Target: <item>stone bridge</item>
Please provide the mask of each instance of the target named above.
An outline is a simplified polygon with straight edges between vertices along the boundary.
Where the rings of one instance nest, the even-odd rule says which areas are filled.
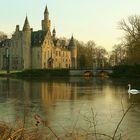
[[[90,74],[88,75],[87,76],[101,76],[108,75],[113,73],[113,69],[109,68],[99,68],[97,69],[71,69],[70,72],[70,76],[84,76],[85,75],[86,76],[86,74]]]

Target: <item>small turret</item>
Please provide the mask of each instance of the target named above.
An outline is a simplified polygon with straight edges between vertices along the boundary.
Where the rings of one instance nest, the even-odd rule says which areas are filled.
[[[32,33],[28,20],[27,16],[26,16],[23,28],[22,37],[23,44],[22,42],[23,48],[23,57],[24,65],[24,69],[31,69],[32,65],[31,67],[31,33]]]
[[[16,32],[20,32],[18,31],[20,30],[19,25],[16,25]]]
[[[49,14],[47,6],[47,4],[44,11],[44,14]]]
[[[72,36],[70,40],[69,45],[69,46],[73,48],[74,47],[76,46],[73,35]]]
[[[55,40],[56,36],[56,32],[55,27],[52,32],[53,37]]]
[[[73,35],[72,36],[69,43],[69,48],[71,52],[71,67],[75,69],[77,68],[77,48]]]
[[[27,16],[26,16],[23,28],[23,31],[30,31],[31,30],[30,27]]]

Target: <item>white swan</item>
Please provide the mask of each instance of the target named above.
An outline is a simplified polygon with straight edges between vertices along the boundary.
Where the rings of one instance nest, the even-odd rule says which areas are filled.
[[[140,91],[136,89],[131,89],[131,84],[128,84],[129,89],[128,90],[129,95],[132,94],[136,94],[140,93]]]

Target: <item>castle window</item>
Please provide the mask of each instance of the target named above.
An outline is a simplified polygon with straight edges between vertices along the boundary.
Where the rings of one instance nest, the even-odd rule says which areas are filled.
[[[49,50],[48,52],[48,59],[49,57]]]
[[[44,59],[46,59],[46,52],[44,52]]]
[[[68,64],[66,64],[66,69],[68,66]]]
[[[52,58],[53,51],[51,49],[51,56]]]
[[[17,69],[18,65],[18,57],[12,57],[12,65],[13,69]]]
[[[61,52],[59,50],[59,56],[61,56]]]
[[[58,51],[56,51],[56,56],[58,56]]]
[[[40,54],[38,50],[38,59],[40,59]]]
[[[44,68],[46,68],[46,63],[44,61]]]

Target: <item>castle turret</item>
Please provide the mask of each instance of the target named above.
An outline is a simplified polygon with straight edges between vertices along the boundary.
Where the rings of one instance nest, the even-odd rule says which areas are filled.
[[[49,14],[47,6],[47,4],[44,12],[44,19],[42,21],[42,30],[48,31],[49,29],[50,31],[51,25],[51,21],[49,19]]]
[[[55,27],[52,32],[53,39],[57,38],[56,37],[56,32]]]
[[[77,67],[77,47],[73,36],[72,36],[69,43],[69,48],[71,52],[71,68],[76,69]]]
[[[19,32],[20,30],[19,25],[16,25],[16,32]]]
[[[27,16],[26,16],[23,28],[22,37],[23,44],[22,42],[23,46],[23,57],[24,69],[31,69],[31,30],[28,20]]]
[[[46,5],[44,13],[44,15],[48,16],[49,14],[48,10],[47,5]]]
[[[30,27],[27,16],[26,16],[23,28],[23,31],[30,31]]]

